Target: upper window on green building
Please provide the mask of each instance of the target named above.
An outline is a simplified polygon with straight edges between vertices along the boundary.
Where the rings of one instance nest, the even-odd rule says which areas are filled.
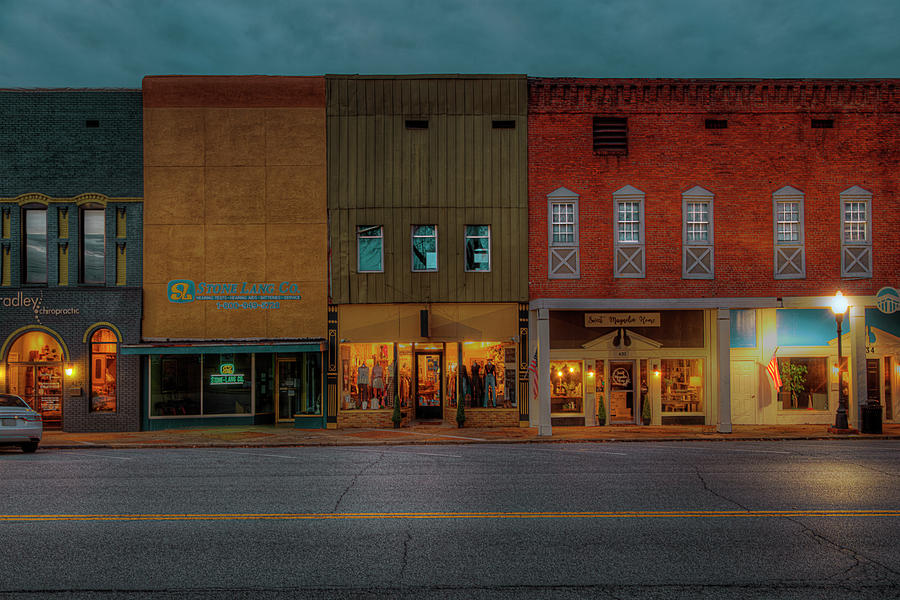
[[[436,225],[415,225],[412,229],[412,271],[438,271],[437,258],[437,229]]]
[[[84,209],[81,213],[81,278],[83,284],[103,284],[105,280],[105,209]]]
[[[39,209],[25,209],[24,214],[24,254],[25,262],[23,266],[24,282],[28,284],[46,284],[48,280],[47,245],[47,212],[45,208]]]
[[[358,226],[357,231],[358,253],[358,272],[362,273],[367,272],[383,272],[383,226]]]

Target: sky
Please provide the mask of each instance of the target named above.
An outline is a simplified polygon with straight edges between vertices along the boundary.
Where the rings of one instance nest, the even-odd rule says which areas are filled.
[[[0,0],[0,88],[69,87],[140,87],[142,76],[170,74],[232,74],[319,75],[329,73],[522,73],[534,76],[736,78],[879,78],[900,77],[900,0],[881,0],[277,0]]]

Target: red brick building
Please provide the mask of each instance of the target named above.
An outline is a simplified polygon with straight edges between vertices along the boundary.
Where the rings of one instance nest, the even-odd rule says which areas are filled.
[[[843,357],[847,357],[851,424],[859,418],[855,406],[876,399],[884,405],[884,418],[893,421],[900,378],[900,322],[876,307],[876,293],[899,282],[900,213],[896,210],[896,174],[900,156],[900,80],[636,80],[531,78],[529,82],[529,290],[533,337],[540,350],[541,399],[532,399],[532,420],[539,425],[597,422],[598,411],[609,422],[640,422],[647,403],[652,423],[715,423],[724,432],[734,423],[833,423],[838,401],[837,332],[829,302],[838,290],[850,298],[850,316],[843,319]],[[794,377],[778,391],[765,369],[774,354],[782,375]]]

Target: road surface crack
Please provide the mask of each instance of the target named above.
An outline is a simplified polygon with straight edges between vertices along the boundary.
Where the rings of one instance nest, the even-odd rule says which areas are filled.
[[[332,513],[337,513],[340,505],[343,499],[350,489],[354,487],[358,479],[361,475],[380,461],[384,456],[383,452],[377,455],[373,460],[363,465],[359,472],[354,475],[354,476],[340,495],[335,504]]]
[[[795,523],[801,527],[800,534],[805,535],[818,543],[830,546],[834,548],[839,552],[849,557],[854,561],[851,566],[830,576],[829,579],[838,579],[845,580],[849,579],[851,572],[861,567],[864,563],[874,565],[895,576],[900,575],[899,572],[876,560],[872,559],[848,546],[843,545],[825,536],[795,517],[784,517],[788,520]],[[871,580],[873,575],[867,574],[866,579]],[[884,579],[883,573],[880,578]]]
[[[405,537],[403,541],[403,549],[401,567],[399,578],[399,583],[400,587],[404,587],[405,572],[408,564],[408,555],[410,542],[412,541],[412,537],[408,528],[405,532]]]
[[[737,501],[725,496],[714,490],[710,487],[704,478],[698,467],[695,467],[695,472],[698,478],[701,482],[705,490],[715,496],[721,499],[731,503],[737,506],[743,510],[750,511],[750,509]]]

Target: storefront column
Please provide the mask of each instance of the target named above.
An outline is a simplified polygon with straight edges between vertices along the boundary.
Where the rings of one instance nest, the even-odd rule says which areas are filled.
[[[552,436],[550,389],[550,348],[549,309],[538,309],[538,337],[539,357],[538,368],[539,394],[537,422],[539,436]]]
[[[848,417],[851,427],[859,428],[861,414],[861,406],[867,402],[866,344],[867,338],[865,319],[865,306],[850,306],[850,336],[848,364],[850,383],[848,405]]]
[[[730,390],[731,352],[730,341],[730,309],[720,307],[717,311],[717,355],[716,368],[718,383],[717,390],[718,402],[717,433],[732,433],[731,413]]]

